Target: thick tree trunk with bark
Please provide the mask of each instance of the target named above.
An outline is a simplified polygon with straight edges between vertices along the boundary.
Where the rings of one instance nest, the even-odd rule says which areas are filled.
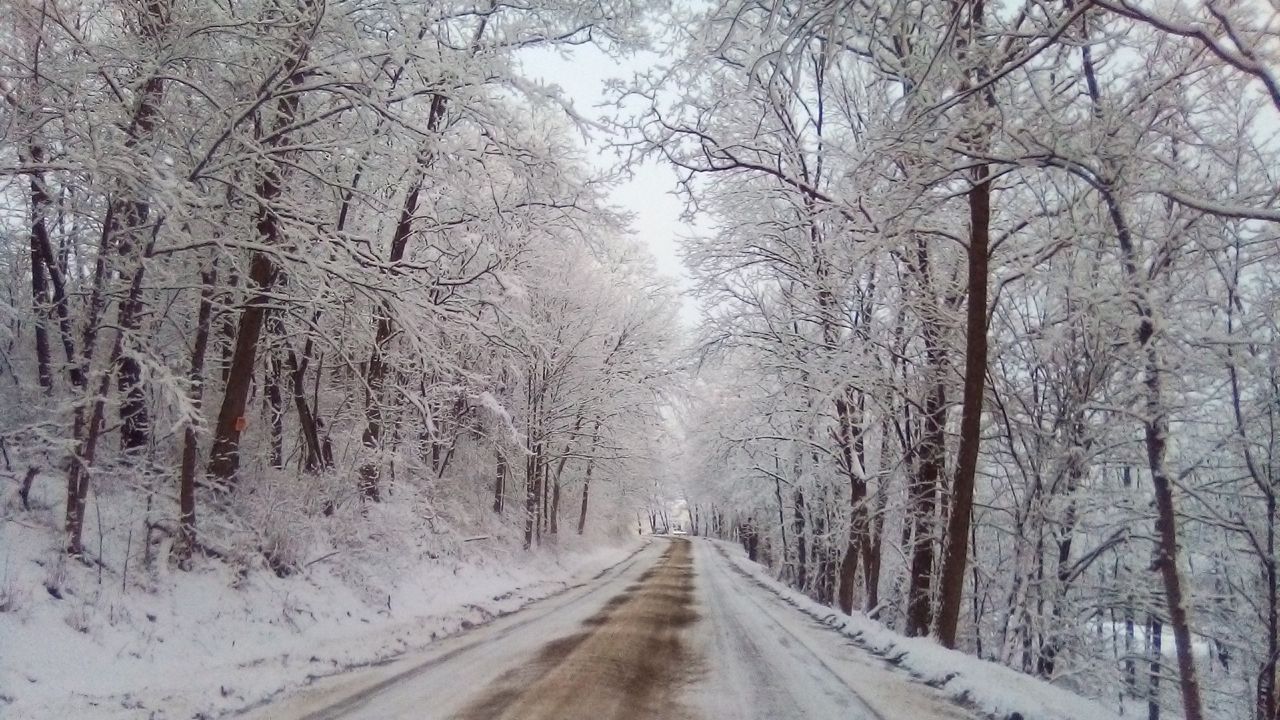
[[[984,164],[974,169],[974,186],[968,193],[970,225],[968,256],[968,286],[966,332],[966,351],[959,450],[951,490],[951,505],[948,517],[942,569],[937,627],[937,638],[944,647],[954,648],[964,589],[975,481],[981,434],[988,347],[987,327],[989,242],[991,182],[988,169]]]
[[[248,425],[246,414],[247,402],[256,364],[259,337],[270,300],[269,294],[275,283],[276,268],[272,259],[264,252],[255,252],[251,262],[249,278],[253,294],[243,310],[237,323],[236,337],[222,402],[216,424],[208,469],[208,473],[228,485],[234,484],[240,461],[239,453],[241,436]],[[266,243],[273,244],[279,240],[277,222],[272,211],[260,205],[257,228]],[[278,184],[265,183],[258,188],[264,201],[276,199],[280,189]]]
[[[208,473],[226,484],[233,484],[239,468],[240,436],[247,426],[246,405],[256,365],[259,338],[279,271],[271,255],[259,249],[251,257],[248,292],[249,298],[236,324],[235,342],[226,374],[226,386],[215,429]],[[282,244],[283,235],[277,207],[283,191],[283,170],[288,164],[273,155],[286,151],[291,138],[289,130],[298,116],[302,95],[295,90],[304,82],[303,66],[309,54],[313,26],[321,20],[310,0],[303,0],[297,8],[301,13],[289,42],[290,54],[278,70],[281,81],[280,93],[272,104],[272,117],[265,124],[269,129],[255,184],[256,217],[255,221],[256,241],[272,249]]]
[[[235,341],[226,380],[226,386],[216,425],[208,473],[228,485],[234,484],[240,461],[240,437],[247,427],[246,406],[256,364],[260,333],[271,302],[270,296],[276,284],[278,269],[269,253],[256,250],[251,259],[248,290],[250,297],[237,322]],[[277,207],[283,190],[282,162],[268,156],[262,161],[266,165],[255,185],[256,213],[255,229],[257,241],[269,247],[280,247],[283,239]],[[286,145],[288,138],[286,130],[296,118],[300,103],[298,93],[287,93],[275,100],[275,121],[269,124],[273,131],[266,143],[268,150],[277,151]],[[309,50],[307,35],[295,38],[295,54],[290,63],[292,71],[286,82],[286,88],[296,88],[303,80],[295,69],[304,62]]]

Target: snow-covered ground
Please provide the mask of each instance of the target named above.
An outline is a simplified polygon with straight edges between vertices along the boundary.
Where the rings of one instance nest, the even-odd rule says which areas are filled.
[[[723,546],[700,539],[656,541],[637,556],[594,581],[480,629],[441,642],[387,664],[331,678],[254,710],[251,720],[573,720],[681,718],[751,720],[963,720],[1012,717],[1016,711],[1029,720],[1109,720],[1115,717],[1095,704],[1037,680],[940,648],[926,640],[905,640],[883,630],[869,643],[870,630],[822,620],[831,611],[806,604],[763,576],[759,568]]]
[[[943,648],[930,638],[906,638],[858,612],[846,616],[838,610],[820,604],[775,580],[765,567],[749,560],[740,546],[731,543],[712,541],[716,550],[744,575],[792,607],[847,637],[858,647],[900,668],[922,682],[939,690],[958,703],[975,708],[987,716],[1002,719],[1020,716],[1029,720],[1119,720],[1120,716],[1099,704],[1070,691],[995,663],[979,659],[962,652]]]
[[[218,531],[219,516],[211,513],[204,525],[221,558],[199,558],[190,571],[173,570],[164,538],[144,544],[136,485],[108,485],[90,513],[91,564],[68,561],[60,546],[58,487],[46,481],[25,510],[9,496],[0,501],[0,717],[30,719],[215,718],[249,711],[252,718],[428,718],[597,718],[602,705],[623,703],[624,717],[655,718],[655,708],[675,707],[690,717],[780,718],[1009,718],[1015,713],[1038,720],[1110,720],[1116,716],[1066,690],[919,639],[906,639],[861,616],[841,616],[776,583],[734,545],[700,539],[642,542],[631,536],[604,540],[569,536],[532,553],[521,550],[518,527],[492,514],[470,517],[423,492],[402,491],[378,505],[341,507],[330,516],[287,509],[288,491],[220,516],[257,518],[251,525]],[[280,578],[268,557],[288,553],[292,572]],[[286,548],[266,544],[277,535],[303,539]]]
[[[448,540],[431,536],[410,501],[384,503],[358,522],[342,520],[343,543],[317,543],[297,550],[307,555],[296,573],[279,578],[265,566],[202,558],[189,573],[168,569],[168,563],[143,557],[140,527],[133,535],[118,530],[137,524],[110,514],[127,503],[104,502],[104,544],[98,556],[96,526],[89,529],[96,565],[66,561],[59,549],[59,506],[38,496],[31,511],[7,502],[0,517],[0,718],[211,718],[260,703],[280,693],[351,668],[380,663],[588,580],[638,551],[635,539],[614,539],[611,544],[566,537],[558,548],[524,552],[511,536],[448,534]]]

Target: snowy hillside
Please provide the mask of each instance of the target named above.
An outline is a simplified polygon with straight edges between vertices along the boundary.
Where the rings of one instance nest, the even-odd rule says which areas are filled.
[[[33,496],[34,511],[19,513],[8,495],[0,536],[0,718],[170,718],[215,717],[253,705],[318,678],[385,661],[584,582],[634,553],[642,545],[635,537],[575,538],[529,553],[521,550],[518,530],[498,523],[437,527],[423,520],[421,499],[393,495],[363,519],[341,514],[310,527],[315,543],[299,550],[307,557],[293,573],[281,578],[261,561],[202,559],[188,572],[170,572],[165,557],[144,558],[138,536],[131,550],[120,533],[104,533],[108,541],[90,564],[65,560],[50,494],[41,491]],[[125,524],[128,519],[110,510],[120,498],[107,497],[103,525]]]

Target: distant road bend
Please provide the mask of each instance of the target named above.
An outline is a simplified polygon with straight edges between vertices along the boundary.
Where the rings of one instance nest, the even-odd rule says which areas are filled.
[[[914,682],[791,607],[735,569],[708,541],[674,539],[654,542],[630,560],[593,581],[477,629],[433,644],[427,651],[375,668],[339,675],[250,713],[252,719],[436,720],[727,720],[732,719],[959,720],[973,717],[927,686]]]

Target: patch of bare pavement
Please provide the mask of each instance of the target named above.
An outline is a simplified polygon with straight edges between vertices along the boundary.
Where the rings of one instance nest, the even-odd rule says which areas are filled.
[[[658,561],[622,592],[612,597],[603,608],[582,623],[582,631],[548,643],[532,660],[501,675],[485,694],[456,717],[460,720],[630,720],[692,717],[678,706],[677,692],[688,679],[694,661],[683,630],[699,618],[694,609],[694,574],[690,541],[674,539]]]

